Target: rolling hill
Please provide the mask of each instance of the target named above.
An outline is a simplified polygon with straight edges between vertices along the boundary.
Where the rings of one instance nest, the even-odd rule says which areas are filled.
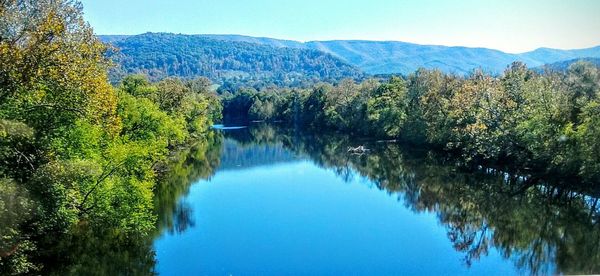
[[[397,73],[408,74],[422,67],[431,69],[436,68],[448,73],[465,74],[476,68],[482,68],[487,71],[495,72],[501,70],[514,61],[513,57],[500,51],[482,48],[452,47],[441,46],[423,45],[402,42],[384,41],[315,41],[306,43],[311,48],[319,50],[339,57],[371,74],[380,74]]]
[[[359,69],[329,54],[317,50],[285,47],[275,47],[259,43],[252,43],[241,41],[215,39],[205,36],[181,35],[162,33],[147,33],[142,35],[130,36],[106,36],[101,38],[106,42],[110,43],[120,50],[110,55],[118,66],[111,73],[111,79],[117,80],[124,75],[135,73],[146,73],[151,79],[156,80],[169,76],[176,76],[186,78],[205,76],[222,83],[228,80],[245,81],[256,81],[284,85],[292,85],[297,83],[324,80],[334,81],[344,78],[360,78],[364,75]]]
[[[520,54],[512,54],[485,48],[453,47],[429,45],[422,45],[402,42],[388,41],[316,41],[306,43],[310,48],[320,50],[342,58],[350,63],[359,67],[368,73],[374,74],[397,73],[407,74],[421,67],[432,69],[436,68],[448,73],[466,74],[474,69],[479,68],[495,74],[500,73],[511,63],[515,61],[522,61],[530,67],[535,67],[564,60],[588,57],[600,57],[600,46],[588,49],[572,50],[561,50],[545,48],[541,48],[534,51]]]
[[[433,45],[424,45],[395,41],[338,40],[330,41],[318,41],[302,42],[269,38],[237,35],[193,35],[200,42],[201,38],[232,43],[245,43],[266,46],[276,49],[310,50],[328,54],[356,67],[369,74],[388,74],[393,73],[408,74],[422,67],[431,69],[436,68],[448,73],[467,74],[473,70],[479,68],[485,71],[496,74],[500,73],[511,63],[515,61],[525,62],[529,67],[537,67],[547,64],[581,58],[600,58],[600,46],[586,49],[564,50],[545,48],[540,48],[533,51],[519,54],[513,54],[491,49],[483,48],[456,47]],[[131,38],[124,36],[102,36],[102,40],[114,43],[118,46]],[[345,74],[337,73],[333,76],[341,76]],[[356,75],[356,73],[350,73],[346,75]],[[175,37],[184,35],[170,35]]]

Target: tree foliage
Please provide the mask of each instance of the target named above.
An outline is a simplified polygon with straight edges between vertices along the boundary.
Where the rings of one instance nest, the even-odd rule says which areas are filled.
[[[381,83],[375,80],[367,80],[358,84],[351,80],[343,80],[334,85],[320,84],[308,89],[298,89],[291,93],[286,89],[267,89],[230,95],[225,98],[225,117],[233,113],[243,117],[250,113],[253,118],[281,120],[315,129],[326,129],[367,137],[400,139],[415,144],[426,144],[455,153],[461,157],[465,164],[487,164],[520,168],[524,175],[537,174],[554,174],[564,176],[574,176],[585,183],[597,185],[600,173],[597,156],[599,141],[597,120],[600,85],[600,74],[597,68],[587,63],[574,63],[568,71],[539,73],[529,69],[523,63],[512,63],[501,76],[494,76],[477,71],[466,77],[443,74],[439,71],[421,69],[405,78],[393,77]],[[275,112],[260,113],[259,110],[270,110],[273,104]],[[264,108],[267,102],[270,108]]]
[[[107,74],[109,62],[105,57],[106,48],[93,34],[92,30],[82,17],[81,5],[77,1],[34,0],[0,1],[0,170],[1,197],[14,195],[16,202],[7,201],[11,208],[0,208],[0,215],[8,224],[0,246],[0,273],[41,273],[45,268],[34,261],[50,257],[47,250],[36,250],[58,246],[57,241],[76,233],[75,228],[107,231],[123,240],[135,236],[148,236],[154,230],[156,217],[153,212],[153,191],[156,181],[156,164],[165,160],[170,149],[192,138],[203,139],[213,119],[217,119],[220,111],[218,100],[209,90],[210,83],[203,79],[186,82],[176,79],[168,79],[156,84],[149,83],[144,77],[134,76],[125,79],[117,90],[110,85]],[[20,212],[24,219],[16,219],[19,215],[11,212]]]

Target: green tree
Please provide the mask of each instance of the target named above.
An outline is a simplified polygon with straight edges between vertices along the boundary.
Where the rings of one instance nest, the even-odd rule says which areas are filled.
[[[184,142],[192,134],[203,139],[212,120],[211,115],[220,107],[215,98],[211,99],[201,82],[187,84],[177,79],[168,79],[158,84],[151,84],[142,76],[132,76],[124,79],[117,92],[108,82],[105,46],[94,36],[93,31],[83,19],[81,6],[77,1],[61,0],[0,1],[0,183],[2,190],[19,198],[24,194],[31,198],[12,205],[24,207],[28,225],[21,225],[11,218],[7,220],[11,233],[3,238],[0,250],[5,251],[5,238],[16,239],[19,249],[0,254],[0,272],[40,274],[46,268],[35,262],[52,257],[52,250],[34,250],[55,248],[59,242],[74,238],[83,227],[93,232],[101,230],[118,240],[125,241],[132,237],[148,237],[153,231],[156,218],[152,211],[156,174],[155,165],[166,159],[169,149]]]
[[[323,126],[325,121],[325,115],[324,113],[326,101],[326,96],[330,91],[332,89],[331,85],[325,84],[321,84],[316,86],[311,90],[309,95],[304,101],[302,113],[303,122],[301,123],[311,126],[316,127]]]
[[[367,112],[369,121],[372,123],[372,130],[379,135],[385,137],[398,137],[402,134],[407,117],[407,90],[405,82],[400,78],[394,77],[388,82],[378,87],[370,98],[367,103]]]

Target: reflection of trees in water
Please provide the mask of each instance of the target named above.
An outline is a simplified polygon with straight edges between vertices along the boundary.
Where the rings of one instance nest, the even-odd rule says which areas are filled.
[[[511,259],[519,269],[535,274],[574,273],[600,273],[600,231],[597,199],[574,191],[564,184],[553,184],[549,181],[527,183],[524,178],[493,169],[483,169],[466,172],[455,166],[452,159],[438,156],[433,153],[411,151],[397,144],[381,142],[353,141],[348,137],[337,135],[301,135],[285,129],[275,131],[267,124],[249,129],[242,140],[246,144],[252,144],[252,137],[262,137],[255,143],[281,143],[296,154],[310,157],[316,165],[335,171],[342,179],[349,180],[356,174],[369,178],[379,189],[398,195],[407,207],[416,212],[436,212],[440,222],[446,227],[448,237],[457,251],[464,253],[464,262],[468,266],[495,247],[504,258]],[[359,156],[346,153],[347,147],[362,144],[371,149],[370,154]],[[237,135],[228,135],[235,139]]]
[[[116,229],[95,229],[85,225],[81,225],[59,241],[57,246],[51,248],[51,255],[44,260],[46,266],[43,274],[50,275],[155,275],[155,253],[152,247],[152,239],[146,238],[125,237]]]
[[[222,137],[219,133],[214,133],[205,141],[200,141],[193,145],[179,151],[170,157],[169,161],[164,165],[163,174],[155,191],[155,209],[158,215],[157,228],[157,236],[163,231],[182,233],[187,229],[195,225],[193,218],[193,211],[187,202],[180,200],[189,193],[189,189],[193,183],[201,179],[206,179],[211,177],[219,166],[222,141]]]
[[[155,274],[155,254],[152,244],[155,236],[131,236],[122,234],[128,229],[110,228],[92,224],[84,220],[66,232],[57,232],[50,228],[53,222],[49,219],[39,219],[41,207],[34,205],[35,200],[30,199],[26,191],[8,180],[0,179],[0,275],[17,274],[22,271],[35,271],[40,274],[59,275],[150,275]],[[191,206],[179,200],[184,195],[188,193],[190,185],[199,179],[212,176],[219,163],[221,135],[214,135],[205,140],[178,151],[164,164],[159,166],[162,181],[156,186],[155,209],[158,216],[156,236],[163,230],[181,232],[194,225]]]
[[[184,201],[180,201],[177,205],[174,212],[174,221],[173,223],[175,232],[182,233],[186,231],[187,229],[195,226],[195,222],[193,218],[193,212],[192,208],[189,203]]]

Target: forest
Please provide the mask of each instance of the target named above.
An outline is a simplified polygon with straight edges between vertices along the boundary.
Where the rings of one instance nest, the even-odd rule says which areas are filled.
[[[133,247],[138,238],[152,237],[160,227],[175,231],[174,210],[185,213],[185,208],[177,209],[177,199],[191,179],[210,175],[217,152],[209,150],[209,144],[220,143],[209,127],[220,121],[261,121],[279,124],[303,132],[333,132],[371,140],[393,140],[450,154],[463,166],[473,168],[487,166],[509,170],[533,183],[548,176],[588,189],[597,189],[600,182],[600,70],[592,64],[583,62],[571,64],[567,70],[538,72],[518,62],[511,64],[501,76],[495,76],[477,70],[467,76],[447,74],[437,70],[421,69],[405,77],[395,76],[385,79],[364,78],[361,72],[331,56],[309,50],[273,48],[248,44],[211,41],[227,51],[219,54],[211,47],[201,49],[202,56],[180,56],[152,48],[128,49],[126,43],[137,43],[134,39],[121,41],[124,52],[137,58],[118,56],[123,62],[145,68],[164,66],[165,72],[132,71],[114,66],[114,48],[100,41],[83,17],[81,5],[77,1],[31,0],[20,1],[0,0],[0,200],[0,274],[43,273],[53,270],[41,263],[69,264],[79,252],[58,241],[91,240],[90,232],[101,232],[120,244],[107,244],[105,249]],[[210,79],[230,71],[257,71],[250,79],[261,79],[261,71],[275,71],[282,76],[266,75],[266,85],[222,85],[217,94]],[[163,45],[162,35],[147,35],[135,39],[155,39],[153,45],[178,49],[182,44]],[[191,161],[177,156],[187,151],[196,157]],[[121,77],[112,83],[109,76],[115,69]],[[72,271],[86,274],[85,267],[71,266]],[[283,60],[272,51],[290,51]],[[165,202],[157,202],[157,194],[169,194]],[[193,162],[204,162],[206,171],[195,167]],[[57,248],[65,254],[52,254],[48,248]],[[209,64],[193,63],[208,58],[214,61]],[[188,78],[193,72],[207,77]],[[164,186],[164,181],[180,185]],[[243,62],[230,57],[243,56]],[[169,77],[158,73],[185,77]]]
[[[128,74],[146,74],[153,82],[171,76],[189,79],[201,76],[207,77],[219,84],[224,84],[237,87],[241,85],[261,87],[269,85],[288,86],[301,86],[321,80],[326,81],[335,81],[345,78],[360,78],[364,75],[359,69],[331,55],[319,51],[307,49],[285,48],[242,42],[218,40],[206,37],[189,35],[179,35],[163,33],[147,33],[142,35],[134,36],[112,42],[112,46],[117,47],[112,52],[110,56],[116,65],[110,72],[110,76],[113,81],[117,81]]]
[[[509,66],[503,74],[497,77],[477,71],[466,77],[445,74],[437,70],[421,69],[406,77],[392,77],[386,81],[368,79],[359,83],[347,78],[336,84],[321,83],[309,89],[267,88],[257,91],[253,89],[242,89],[235,93],[222,95],[225,120],[241,120],[283,122],[293,126],[322,131],[327,130],[345,133],[356,136],[387,140],[397,140],[446,151],[458,157],[467,166],[488,165],[517,170],[534,182],[538,175],[550,175],[587,186],[596,188],[600,180],[600,71],[592,64],[584,62],[574,63],[565,71],[546,71],[541,73],[527,68],[524,64],[517,62]]]

